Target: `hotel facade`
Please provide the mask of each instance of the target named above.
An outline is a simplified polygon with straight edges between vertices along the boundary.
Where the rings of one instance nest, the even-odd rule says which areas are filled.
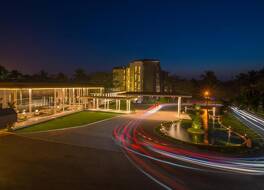
[[[151,59],[143,59],[139,60],[135,60],[129,63],[128,66],[124,67],[117,67],[113,68],[113,82],[114,90],[116,91],[139,92],[154,92],[158,93],[165,92],[167,91],[166,82],[167,76],[168,78],[168,73],[162,70],[160,65],[160,61],[159,60]]]

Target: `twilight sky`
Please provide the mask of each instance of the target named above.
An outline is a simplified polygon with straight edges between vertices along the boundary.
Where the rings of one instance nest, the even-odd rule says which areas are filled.
[[[131,60],[141,58],[155,58],[160,59],[162,67],[172,73],[187,77],[197,76],[204,70],[212,69],[221,77],[226,78],[240,71],[251,69],[259,69],[264,66],[264,0],[200,0],[184,0],[180,1],[174,0],[110,0],[62,1],[36,0],[23,2],[19,0],[15,1],[9,1],[1,2],[0,11],[0,64],[10,69],[17,69],[27,73],[36,72],[42,69],[54,73],[61,71],[69,73],[80,67],[85,69],[89,72],[98,71],[109,71],[114,66],[125,65]]]

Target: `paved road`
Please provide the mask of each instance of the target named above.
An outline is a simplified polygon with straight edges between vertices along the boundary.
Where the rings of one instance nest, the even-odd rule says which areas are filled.
[[[233,174],[211,172],[207,171],[202,172],[180,167],[172,166],[145,158],[128,152],[123,153],[119,147],[115,145],[112,139],[112,132],[115,127],[124,125],[138,117],[126,116],[87,126],[82,128],[68,129],[60,131],[15,135],[4,136],[0,137],[0,189],[57,189],[140,189],[154,190],[163,188],[152,180],[151,177],[158,182],[166,182],[176,189],[205,190],[220,190],[255,189],[259,190],[264,189],[263,176],[257,176]],[[149,132],[163,120],[170,120],[177,115],[168,110],[164,110],[148,117],[141,122],[142,127]],[[187,165],[178,161],[177,164],[182,165]],[[142,172],[151,176],[146,176]],[[131,160],[133,164],[127,159]]]
[[[174,117],[174,112],[169,112],[166,108],[158,112],[157,112],[138,123],[133,123],[125,128],[123,133],[120,129],[119,134],[116,138],[125,149],[131,151],[126,151],[126,153],[135,164],[142,170],[164,186],[168,188],[183,190],[183,189],[190,190],[238,190],[236,189],[243,190],[254,189],[259,190],[264,189],[263,175],[248,175],[250,174],[232,172],[226,168],[226,170],[216,170],[215,166],[211,168],[202,166],[185,161],[189,158],[179,161],[182,159],[170,159],[170,157],[163,157],[152,150],[167,150],[160,147],[163,143],[170,144],[166,139],[160,140],[153,130],[153,127],[157,126],[163,119],[168,120]],[[173,156],[182,155],[176,153],[181,153],[186,150],[186,146],[179,145],[173,147],[176,152]],[[197,148],[189,148],[187,149],[189,150],[188,154],[195,157],[197,153],[203,152],[205,153],[209,151],[202,151]],[[217,156],[222,156],[222,154],[214,153],[213,155],[210,151],[210,155]],[[215,165],[222,164],[222,159],[215,163],[217,164]],[[168,164],[171,160],[176,165]],[[134,131],[135,127],[137,132]],[[168,148],[167,144],[165,148]]]
[[[120,117],[100,123],[77,129],[69,129],[62,131],[18,135],[0,136],[0,189],[30,190],[33,189],[57,189],[55,190],[64,189],[123,189],[162,189],[159,185],[155,183],[143,174],[137,169],[131,163],[115,144],[112,139],[112,131],[115,126],[126,122],[132,118]]]

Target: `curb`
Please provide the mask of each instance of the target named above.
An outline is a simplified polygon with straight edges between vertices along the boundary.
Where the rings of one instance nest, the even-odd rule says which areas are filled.
[[[81,128],[89,126],[95,124],[103,122],[116,118],[122,117],[124,115],[119,115],[121,116],[117,116],[101,120],[86,124],[77,126],[70,127],[57,129],[53,129],[42,131],[25,132],[16,133],[14,131],[13,134],[28,134],[41,133],[50,132],[61,131],[73,129]]]

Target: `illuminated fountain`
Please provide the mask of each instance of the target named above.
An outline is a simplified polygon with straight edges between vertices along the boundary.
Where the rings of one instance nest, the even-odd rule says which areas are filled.
[[[218,127],[214,127],[209,123],[208,116],[208,112],[205,108],[201,113],[193,116],[193,120],[182,120],[171,122],[166,122],[162,124],[162,130],[159,131],[167,136],[172,138],[178,140],[194,144],[197,144],[213,146],[237,146],[242,145],[244,141],[241,137],[236,134],[230,132],[230,130]],[[199,113],[201,112],[196,112]]]

